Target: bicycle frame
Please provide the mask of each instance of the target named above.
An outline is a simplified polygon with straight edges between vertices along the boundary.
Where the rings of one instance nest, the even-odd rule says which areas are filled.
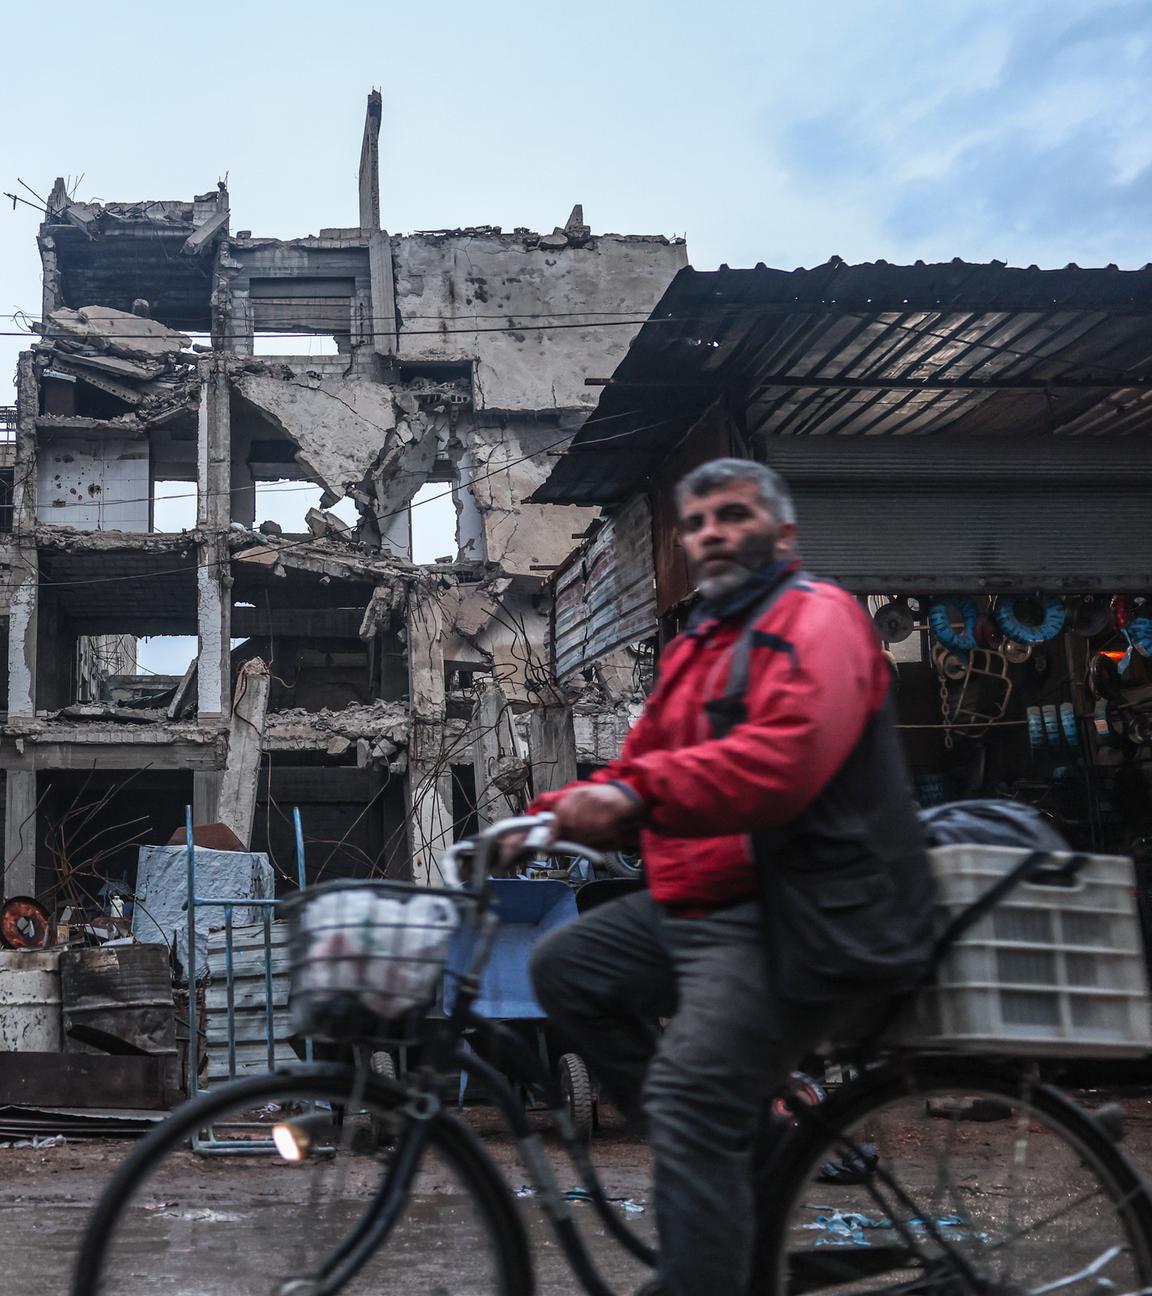
[[[483,1079],[493,1102],[516,1139],[522,1163],[534,1183],[542,1207],[571,1269],[589,1296],[615,1296],[611,1288],[601,1278],[583,1242],[551,1162],[504,1072],[484,1054],[495,1054],[516,1079],[542,1093],[580,1183],[596,1213],[613,1239],[640,1262],[654,1267],[657,1254],[628,1228],[606,1197],[586,1148],[576,1135],[559,1092],[538,1058],[512,1030],[471,1013],[467,1015],[470,1047],[466,1047],[449,1018],[425,1043],[432,1060],[415,1074],[420,1078],[411,1086],[397,1084],[410,1098],[401,1110],[407,1118],[388,1171],[355,1229],[327,1259],[323,1269],[326,1290],[339,1291],[357,1274],[385,1241],[399,1218],[426,1149],[432,1120],[452,1118],[444,1112],[451,1093],[451,1070],[466,1066]]]
[[[466,1069],[482,1078],[493,1102],[517,1141],[521,1161],[536,1187],[542,1207],[572,1271],[590,1296],[613,1296],[612,1290],[601,1278],[581,1238],[572,1213],[539,1136],[532,1130],[523,1106],[506,1075],[543,1097],[571,1164],[594,1209],[611,1237],[640,1262],[654,1267],[657,1254],[628,1228],[606,1197],[586,1148],[576,1134],[560,1091],[540,1060],[514,1031],[473,1011],[481,988],[480,975],[488,957],[497,922],[488,908],[487,881],[490,857],[503,836],[521,830],[538,831],[542,826],[542,816],[503,821],[482,833],[469,851],[473,854],[473,882],[480,901],[478,937],[469,968],[461,974],[451,1011],[442,1022],[430,1022],[423,1043],[428,1059],[418,1072],[416,1084],[399,1085],[411,1098],[403,1110],[408,1118],[389,1170],[358,1225],[324,1264],[324,1277],[334,1292],[350,1281],[386,1239],[405,1203],[427,1143],[430,1122],[442,1116],[455,1072]],[[440,866],[451,883],[457,881],[462,848],[450,848]],[[584,847],[562,842],[547,844],[550,854],[580,853],[585,859],[595,854]]]

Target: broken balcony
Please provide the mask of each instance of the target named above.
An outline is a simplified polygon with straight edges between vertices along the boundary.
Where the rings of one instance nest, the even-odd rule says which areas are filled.
[[[212,264],[204,253],[227,224],[228,196],[223,186],[192,200],[112,203],[78,203],[71,199],[59,179],[49,198],[39,240],[45,272],[45,288],[54,305],[80,308],[95,302],[129,314],[141,298],[148,303],[147,315],[177,330],[208,331],[211,326]]]

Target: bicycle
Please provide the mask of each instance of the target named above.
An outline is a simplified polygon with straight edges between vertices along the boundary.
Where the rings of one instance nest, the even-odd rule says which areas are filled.
[[[335,1039],[364,1041],[356,1066],[317,1063],[232,1082],[179,1109],[137,1146],[115,1174],[89,1220],[77,1261],[71,1296],[126,1296],[135,1291],[193,1296],[327,1296],[336,1292],[471,1293],[532,1296],[535,1278],[526,1229],[506,1180],[466,1123],[448,1111],[455,1074],[464,1068],[480,1078],[515,1138],[539,1203],[572,1273],[591,1296],[613,1296],[574,1223],[574,1213],[508,1075],[544,1097],[597,1225],[642,1268],[655,1265],[656,1255],[613,1208],[543,1066],[513,1033],[472,1013],[494,920],[486,904],[485,880],[496,843],[508,832],[542,832],[541,817],[508,820],[445,853],[446,875],[471,864],[462,889],[419,890],[394,883],[334,883],[301,894],[296,911],[293,994],[304,1023]],[[1145,1296],[1152,1288],[1152,1204],[1143,1181],[1119,1149],[1114,1116],[1088,1114],[1024,1064],[875,1046],[850,1057],[859,1074],[827,1101],[814,1101],[810,1089],[783,1090],[760,1169],[762,1227],[752,1291],[757,1295],[828,1292],[874,1296],[1025,1296]],[[237,1116],[275,1138],[282,1159],[267,1168],[275,1205],[277,1246],[257,1245],[258,1211],[228,1212],[222,1181],[201,1215],[164,1199],[164,1169],[196,1130]],[[460,922],[391,925],[392,936],[370,955],[344,945],[318,958],[316,932],[340,932],[339,896],[367,889],[383,902],[411,903],[416,894],[453,909]],[[373,1071],[386,1019],[390,1038],[419,1047],[420,1061],[400,1081]],[[308,908],[325,895],[337,921],[308,926]],[[454,1180],[456,1192],[427,1193],[429,1164]],[[547,853],[588,857],[587,847],[550,842]],[[446,987],[436,1016],[426,1008],[442,979]],[[177,1280],[170,1271],[182,1259],[190,1268]]]

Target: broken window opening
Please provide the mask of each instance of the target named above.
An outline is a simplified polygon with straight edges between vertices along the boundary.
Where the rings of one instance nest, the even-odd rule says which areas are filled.
[[[40,414],[47,417],[112,419],[131,413],[135,407],[129,400],[75,376],[49,369],[42,374],[40,389]]]
[[[309,510],[322,508],[321,501],[326,491],[312,483],[283,479],[269,481],[257,481],[255,485],[255,515],[258,526],[266,522],[276,524],[284,533],[306,535],[311,531],[307,521]],[[349,527],[349,539],[354,537],[359,518],[353,499],[345,497],[325,512]]]
[[[475,773],[473,765],[451,764],[453,826],[458,840],[475,836],[479,832],[480,826],[477,808],[477,799]]]
[[[247,284],[254,335],[254,355],[331,355],[349,349],[349,335],[353,327],[353,308],[356,297],[355,278],[289,275],[270,278],[251,278]],[[273,338],[268,335],[294,333],[299,337]],[[275,343],[274,349],[266,349],[270,341]],[[318,342],[326,349],[315,349]]]
[[[131,634],[79,635],[76,640],[75,701],[81,704],[102,704],[135,706],[148,705],[151,696],[170,686],[164,677],[141,671],[138,660],[137,638]]]
[[[409,516],[412,561],[416,563],[455,562],[458,550],[458,525],[454,486],[449,481],[426,482],[416,493],[409,504]]]
[[[14,469],[0,469],[0,533],[11,532],[13,521],[13,503]]]
[[[139,672],[144,675],[182,678],[188,667],[198,654],[198,639],[194,636],[157,635],[143,637],[138,640],[137,657]]]
[[[151,532],[171,533],[195,529],[197,517],[197,487],[195,482],[172,480],[155,480],[152,486],[152,517]]]
[[[286,335],[284,331],[273,334],[256,332],[253,336],[253,356],[278,356],[301,357],[336,356],[342,353],[336,337],[331,333],[318,333],[296,332]]]
[[[107,910],[108,891],[134,893],[140,845],[166,841],[184,821],[184,809],[193,796],[193,774],[184,770],[53,770],[40,773],[37,780],[37,800],[40,816],[37,851],[41,888],[37,890],[56,909],[72,908],[71,917],[79,923],[78,905],[92,905],[84,917],[95,919]],[[131,916],[130,900],[124,910]]]

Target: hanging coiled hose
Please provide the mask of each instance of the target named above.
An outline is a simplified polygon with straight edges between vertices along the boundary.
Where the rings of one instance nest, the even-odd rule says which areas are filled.
[[[977,646],[975,631],[978,613],[973,600],[963,596],[954,596],[934,603],[928,609],[928,622],[932,633],[943,646],[955,652],[969,652]],[[954,613],[959,615],[963,626],[958,630],[954,625]]]
[[[1045,642],[1055,637],[1064,627],[1067,615],[1063,602],[1056,595],[1047,595],[1026,601],[1038,603],[1044,612],[1039,624],[1030,624],[1022,620],[1018,611],[1018,604],[1026,600],[1016,598],[1002,599],[998,602],[995,612],[995,618],[998,626],[1007,637],[1019,643],[1033,644]]]

